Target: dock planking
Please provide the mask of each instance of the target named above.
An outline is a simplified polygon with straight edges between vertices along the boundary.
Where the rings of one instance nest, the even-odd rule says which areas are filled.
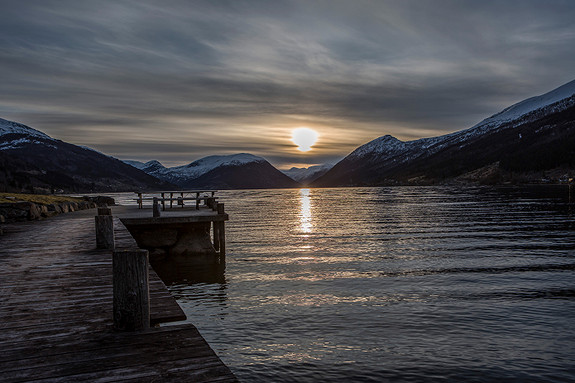
[[[93,212],[81,212],[55,217],[46,221],[11,225],[0,239],[0,378],[2,382],[38,381],[43,382],[159,382],[237,382],[236,378],[217,356],[192,324],[172,325],[137,333],[115,332],[112,328],[112,299],[111,252],[107,250],[96,250]],[[155,272],[150,269],[151,320],[153,324],[185,319],[184,314]],[[116,247],[133,247],[135,242],[116,218]]]

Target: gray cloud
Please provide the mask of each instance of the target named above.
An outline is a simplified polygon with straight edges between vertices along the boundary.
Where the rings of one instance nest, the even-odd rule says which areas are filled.
[[[31,125],[57,138],[95,147],[115,156],[186,163],[203,155],[246,151],[265,156],[276,164],[333,161],[369,140],[385,134],[412,139],[463,129],[517,101],[546,91],[574,79],[575,55],[575,4],[569,1],[367,1],[310,2],[306,1],[101,1],[4,1],[0,1],[0,36],[1,116]],[[289,141],[281,142],[278,131],[297,124],[321,129],[329,143],[318,146],[317,155],[304,157],[288,151]]]

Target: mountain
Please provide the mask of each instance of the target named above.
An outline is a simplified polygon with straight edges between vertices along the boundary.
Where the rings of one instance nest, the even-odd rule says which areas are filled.
[[[149,190],[170,189],[175,186],[151,176],[114,158],[98,152],[92,149],[71,144],[53,138],[35,129],[19,123],[0,119],[0,190],[11,191],[46,192],[57,190],[69,192],[131,191],[136,189]]]
[[[186,165],[168,168],[164,167],[161,163],[155,160],[144,163],[136,161],[127,161],[127,162],[151,175],[184,188],[219,189],[245,189],[268,188],[284,188],[299,187],[299,184],[279,171],[263,158],[245,153],[231,155],[219,156],[208,156]]]
[[[461,180],[488,183],[534,181],[542,178],[542,172],[571,172],[575,167],[575,80],[545,94],[527,99],[511,106],[468,129],[441,136],[404,142],[387,134],[359,147],[311,185],[319,187],[362,185],[430,184]]]
[[[10,134],[19,134],[29,138],[37,138],[54,141],[55,140],[42,132],[27,126],[19,123],[6,120],[0,118],[0,136],[4,136]]]
[[[122,160],[123,162],[136,168],[141,170],[145,167],[145,163],[140,161],[134,160]]]
[[[159,179],[163,179],[164,174],[167,172],[167,168],[164,167],[159,161],[155,160],[149,161],[145,163],[139,161],[129,160],[124,160],[124,162],[143,171],[148,174],[153,176]]]
[[[305,168],[301,168],[293,167],[288,170],[284,170],[281,172],[289,177],[303,185],[307,185],[323,175],[335,165],[331,164],[324,164],[322,165],[318,165],[312,166]]]

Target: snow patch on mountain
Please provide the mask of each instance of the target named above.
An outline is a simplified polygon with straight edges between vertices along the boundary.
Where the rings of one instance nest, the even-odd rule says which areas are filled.
[[[459,144],[464,145],[467,140],[497,129],[503,125],[514,124],[518,125],[537,118],[549,113],[561,111],[575,104],[575,80],[574,80],[545,94],[527,99],[513,105],[467,129],[441,136],[408,141],[404,142],[389,135],[382,136],[363,145],[356,149],[346,158],[353,159],[360,159],[368,156],[370,160],[382,161],[389,160],[398,163],[408,161],[423,155],[430,155],[452,144]]]
[[[293,167],[288,170],[281,170],[281,172],[289,177],[295,181],[304,183],[313,181],[325,173],[329,170],[335,165],[328,163],[321,165],[316,165],[305,168],[301,168]]]
[[[400,154],[406,152],[408,149],[408,145],[404,142],[390,135],[385,135],[369,142],[359,147],[351,153],[349,157],[354,158],[361,158],[367,155],[371,155],[375,154],[381,157],[387,157]]]
[[[18,134],[36,137],[48,140],[53,140],[52,138],[45,134],[37,130],[22,124],[10,121],[0,118],[0,136],[11,134]]]
[[[142,165],[142,170],[147,171],[165,171],[167,168],[157,160],[152,160],[147,162]]]
[[[143,163],[145,162],[134,160],[123,160],[123,162],[136,168],[147,172],[150,171],[155,171],[167,169],[157,160],[153,160]]]
[[[145,172],[153,176],[175,184],[181,184],[195,179],[217,168],[227,166],[240,166],[254,162],[267,162],[264,158],[245,153],[230,155],[217,155],[205,157],[186,165],[167,168],[156,160],[152,160],[145,163],[133,160],[124,160],[124,162]]]
[[[219,167],[226,166],[239,166],[254,162],[265,162],[265,159],[248,153],[239,153],[239,154],[219,156],[220,155],[209,156],[195,161],[190,164],[176,167],[168,168],[170,175],[176,177],[180,178],[195,179],[208,172]]]
[[[24,137],[26,138],[19,138],[14,140],[2,142],[0,144],[0,150],[6,150],[19,149],[27,145],[33,144],[38,145],[42,145],[48,147],[56,148],[56,145],[48,144],[44,141],[40,141],[32,138]]]
[[[471,128],[472,129],[484,126],[494,126],[513,121],[522,117],[527,114],[537,110],[551,105],[575,95],[575,80],[574,80],[542,95],[529,98],[513,105],[486,119]]]
[[[138,169],[142,170],[145,164],[145,163],[140,161],[134,160],[121,160],[125,163]]]

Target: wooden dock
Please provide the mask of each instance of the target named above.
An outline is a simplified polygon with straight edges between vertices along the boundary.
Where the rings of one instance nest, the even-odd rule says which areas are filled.
[[[94,222],[95,209],[55,217],[45,221],[16,224],[6,228],[4,236],[0,236],[0,382],[114,382],[119,381],[142,382],[237,382],[236,378],[217,356],[192,324],[157,327],[143,332],[117,332],[113,331],[112,296],[112,255],[110,250],[96,250]],[[157,323],[184,319],[183,313],[162,282],[151,269],[150,277],[151,321]],[[133,246],[133,239],[116,218],[116,247]]]

